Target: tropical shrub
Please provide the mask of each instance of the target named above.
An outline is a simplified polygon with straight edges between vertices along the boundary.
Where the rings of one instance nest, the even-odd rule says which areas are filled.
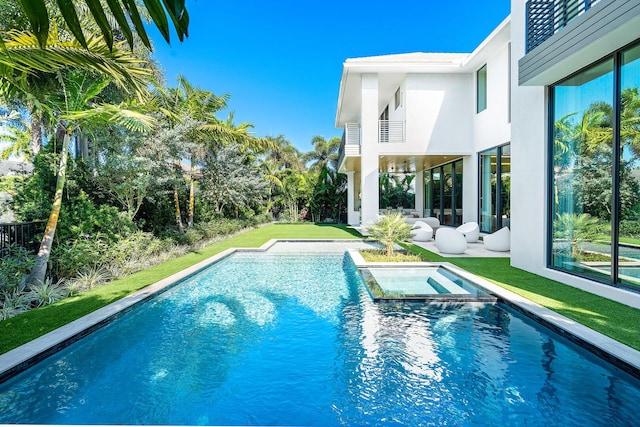
[[[109,242],[114,242],[126,237],[136,231],[137,227],[133,221],[123,212],[121,212],[114,206],[105,205],[97,206],[88,196],[84,191],[80,191],[78,196],[63,205],[61,217],[58,225],[59,229],[56,235],[58,241],[64,241],[81,237],[100,235]]]
[[[557,215],[553,224],[554,234],[554,238],[560,240],[564,240],[568,242],[572,257],[576,258],[581,254],[580,243],[594,240],[601,234],[606,232],[607,226],[598,218],[593,217],[586,213],[577,214],[575,213],[563,213]]]
[[[29,273],[35,261],[35,256],[26,249],[16,244],[10,244],[5,249],[5,254],[0,263],[0,288],[8,288],[17,287],[23,284],[26,277]]]
[[[106,236],[99,234],[94,236],[88,235],[84,236],[71,241],[64,242],[54,247],[51,252],[50,262],[51,268],[51,276],[58,278],[70,278],[82,271],[102,265],[108,257],[110,245]]]
[[[31,286],[28,293],[26,295],[33,307],[41,307],[53,303],[66,297],[67,293],[61,281],[54,282],[51,278],[47,278],[45,281]]]
[[[388,214],[382,215],[377,223],[367,229],[371,238],[379,241],[385,245],[386,251],[386,255],[390,257],[394,255],[394,244],[408,241],[411,237],[411,233],[412,225],[406,222],[404,216],[400,213]]]
[[[640,238],[640,221],[634,220],[622,220],[619,224],[619,231],[621,236],[636,238]]]

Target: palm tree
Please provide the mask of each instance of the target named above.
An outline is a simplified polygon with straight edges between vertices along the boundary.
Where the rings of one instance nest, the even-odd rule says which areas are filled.
[[[22,156],[26,162],[30,162],[34,153],[30,145],[31,139],[30,125],[24,119],[23,115],[16,110],[6,111],[0,117],[0,125],[2,125],[5,131],[0,134],[0,142],[4,143],[9,145],[0,153],[0,158],[7,160],[11,155]]]
[[[62,16],[70,31],[82,46],[88,49],[89,43],[84,36],[82,21],[79,17],[76,8],[82,6],[89,11],[100,30],[109,49],[114,49],[114,35],[113,26],[117,28],[126,39],[130,47],[134,46],[133,29],[147,48],[151,49],[151,43],[146,32],[141,14],[148,14],[166,41],[170,42],[169,26],[167,16],[171,19],[180,42],[188,35],[189,16],[185,4],[185,0],[144,0],[144,8],[133,0],[106,0],[107,8],[101,2],[94,0],[75,1],[17,0],[28,20],[41,48],[47,46],[49,41],[50,16],[47,7],[54,8]],[[110,22],[108,15],[112,16],[115,22]]]
[[[334,137],[328,140],[321,136],[314,136],[312,139],[312,143],[314,147],[314,151],[310,152],[306,155],[306,160],[312,162],[311,167],[320,170],[324,167],[330,167],[337,170],[338,153],[340,146],[342,140],[338,137]]]
[[[222,121],[216,117],[217,113],[226,108],[229,95],[217,96],[211,92],[192,85],[184,76],[178,75],[177,80],[177,87],[163,91],[164,109],[170,121],[176,124],[182,122],[188,117],[198,123],[186,132],[185,138],[186,142],[184,154],[189,161],[189,203],[188,228],[192,227],[194,219],[196,176],[196,166],[201,163],[210,150],[216,150],[226,145],[238,145],[241,151],[262,151],[270,144],[266,140],[254,137],[249,130],[254,126],[246,122],[236,126],[233,122],[233,114],[230,114],[226,121]],[[176,204],[176,219],[180,219],[179,199],[175,190],[174,195],[174,200]],[[181,227],[181,220],[177,226]]]
[[[303,161],[303,155],[282,135],[276,136],[278,137],[268,136],[265,139],[269,141],[269,147],[265,154],[265,161],[268,161],[276,165],[280,169],[288,169],[302,171],[306,168]]]
[[[411,238],[411,233],[412,225],[407,223],[404,217],[400,212],[396,214],[388,214],[382,215],[377,223],[369,227],[368,230],[371,238],[378,240],[385,245],[386,251],[386,255],[390,257],[393,256],[395,244],[407,241]]]
[[[133,105],[115,105],[93,102],[110,82],[109,77],[92,75],[84,71],[75,70],[63,75],[59,72],[59,80],[61,84],[61,93],[48,97],[49,113],[56,127],[64,131],[64,135],[57,176],[56,188],[52,208],[41,243],[33,270],[29,279],[30,284],[43,283],[45,276],[49,257],[59,217],[66,175],[69,147],[72,136],[82,128],[86,130],[96,126],[106,126],[115,124],[139,131],[148,130],[153,124],[153,119],[143,114]]]
[[[96,105],[90,103],[111,81],[141,100],[145,99],[150,71],[143,66],[144,62],[122,48],[122,43],[117,43],[111,50],[100,36],[87,36],[85,49],[77,40],[63,41],[54,26],[49,34],[47,46],[42,49],[35,34],[9,30],[4,43],[4,49],[0,50],[0,94],[6,99],[20,99],[31,104],[40,117],[49,117],[54,124],[64,129],[63,149],[58,170],[57,184],[52,209],[31,278],[29,283],[37,283],[43,281],[59,215],[66,174],[66,167],[69,143],[73,132],[92,121],[104,123],[107,118],[122,125],[135,127],[145,120],[142,115],[123,107],[105,104]],[[32,86],[28,84],[28,76],[37,72],[56,79],[61,86],[62,99],[44,95],[43,91],[34,91]],[[50,83],[55,79],[48,78]]]

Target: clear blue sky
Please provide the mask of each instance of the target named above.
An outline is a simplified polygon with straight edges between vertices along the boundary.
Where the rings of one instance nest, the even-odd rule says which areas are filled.
[[[460,1],[417,0],[408,2],[329,0],[314,2],[283,0],[266,1],[262,0],[186,0],[190,16],[189,38],[180,43],[174,33],[171,46],[167,45],[155,29],[151,31],[155,44],[154,57],[164,68],[168,86],[174,85],[176,74],[183,74],[193,84],[217,94],[230,94],[229,110],[222,113],[219,118],[225,119],[229,111],[235,111],[235,123],[248,122],[254,124],[256,136],[283,135],[302,151],[312,150],[311,139],[315,134],[328,138],[342,135],[342,130],[333,128],[343,61],[348,58],[412,52],[471,52],[509,13],[510,0]]]

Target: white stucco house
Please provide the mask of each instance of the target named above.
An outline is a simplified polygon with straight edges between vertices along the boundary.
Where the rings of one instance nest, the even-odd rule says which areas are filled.
[[[338,170],[348,176],[348,222],[353,225],[370,225],[385,209],[401,209],[409,216],[437,216],[442,224],[455,226],[472,220],[479,223],[482,232],[490,233],[507,225],[511,230],[511,265],[624,302],[626,293],[640,289],[640,245],[640,235],[634,234],[640,227],[640,198],[632,195],[636,188],[639,194],[640,128],[631,118],[640,118],[640,105],[628,100],[640,98],[640,1],[627,0],[511,0],[511,13],[471,54],[415,53],[348,59],[343,63],[335,126],[344,129]],[[586,218],[594,221],[587,229],[578,222]],[[398,187],[403,187],[402,197],[390,194]]]

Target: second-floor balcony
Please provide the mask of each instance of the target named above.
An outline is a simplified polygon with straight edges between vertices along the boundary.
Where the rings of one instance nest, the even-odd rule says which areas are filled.
[[[526,26],[527,30],[526,39],[526,49],[527,53],[551,37],[563,28],[574,19],[587,11],[601,0],[529,0],[526,4]]]
[[[339,151],[339,156],[338,165],[341,165],[346,155],[347,156],[360,156],[360,127],[359,123],[347,123],[344,130]]]
[[[405,142],[405,122],[403,121],[379,120],[378,125],[378,143],[401,143]]]
[[[344,130],[339,151],[339,157],[338,164],[341,165],[345,157],[361,156],[361,129],[359,123],[347,123]],[[405,136],[405,121],[378,120],[378,143],[403,143],[406,141]]]

